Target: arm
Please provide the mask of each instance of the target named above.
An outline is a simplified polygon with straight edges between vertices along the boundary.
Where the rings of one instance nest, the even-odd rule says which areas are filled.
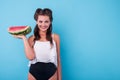
[[[57,64],[58,62],[57,72],[58,80],[62,80],[61,75],[61,67],[60,54],[60,39],[58,35],[56,33],[54,37],[55,37],[56,44],[57,54]]]
[[[32,47],[33,41],[33,36],[28,39],[23,35],[18,36],[20,35],[15,36],[13,37],[20,38],[23,40],[25,52],[26,57],[30,60],[34,59],[35,57],[34,51]]]

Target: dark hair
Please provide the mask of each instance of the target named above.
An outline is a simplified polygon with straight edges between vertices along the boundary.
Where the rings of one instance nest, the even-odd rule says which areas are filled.
[[[52,20],[53,22],[52,11],[49,9],[47,8],[43,9],[39,8],[37,9],[36,10],[34,16],[35,21],[37,21],[39,15],[41,15],[48,16],[51,22],[51,23],[48,29],[47,28],[46,38],[49,42],[50,41],[51,44],[53,44],[52,39],[52,35],[51,37],[52,31]],[[39,29],[37,23],[34,30],[34,37],[35,35],[34,41],[37,40],[38,40],[42,37],[39,35]]]

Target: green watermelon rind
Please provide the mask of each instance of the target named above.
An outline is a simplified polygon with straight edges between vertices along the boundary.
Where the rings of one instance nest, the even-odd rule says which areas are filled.
[[[15,35],[25,35],[29,34],[32,30],[30,26],[29,27],[28,25],[26,30],[22,30],[18,32],[12,32],[8,31],[10,34]]]

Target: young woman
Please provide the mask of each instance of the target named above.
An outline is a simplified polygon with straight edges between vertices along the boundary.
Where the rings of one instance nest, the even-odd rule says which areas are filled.
[[[36,22],[36,25],[34,31],[34,35],[33,35],[27,39],[26,36],[22,35],[17,35],[17,36],[15,35],[16,38],[21,38],[23,40],[24,44],[25,52],[26,56],[30,61],[29,66],[30,64],[30,67],[28,75],[28,80],[61,80],[61,72],[60,55],[60,40],[59,35],[58,35],[54,33],[52,33],[52,22],[53,18],[52,15],[52,11],[49,9],[47,8],[43,9],[39,8],[35,11],[34,18]]]

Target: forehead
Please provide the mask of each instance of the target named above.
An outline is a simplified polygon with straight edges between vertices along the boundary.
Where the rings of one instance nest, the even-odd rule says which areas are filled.
[[[39,15],[38,18],[38,20],[49,20],[49,16],[45,15]]]

